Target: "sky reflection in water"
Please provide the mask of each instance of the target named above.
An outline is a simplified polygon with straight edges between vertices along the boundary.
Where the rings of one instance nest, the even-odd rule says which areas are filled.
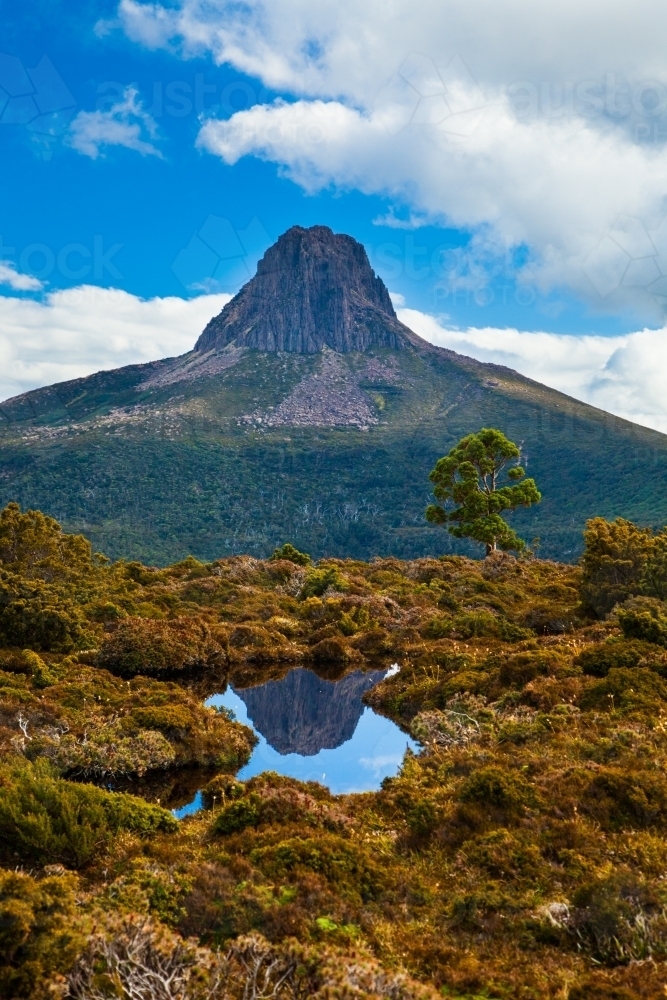
[[[378,790],[383,779],[397,773],[407,748],[417,752],[420,746],[390,720],[378,715],[361,701],[363,691],[381,679],[381,674],[371,676],[351,675],[339,682],[324,681],[307,671],[296,669],[279,681],[271,681],[260,687],[237,692],[230,688],[223,694],[214,695],[207,700],[206,705],[231,709],[239,722],[249,726],[258,734],[259,740],[250,761],[237,775],[241,781],[270,770],[303,781],[313,780],[325,784],[335,795]],[[193,802],[174,813],[180,818],[202,807],[199,793]],[[285,752],[286,748],[300,744],[308,748],[309,753]],[[262,729],[282,748],[282,753],[269,743]],[[243,695],[248,699],[254,718],[250,717]],[[300,720],[295,729],[294,719]]]

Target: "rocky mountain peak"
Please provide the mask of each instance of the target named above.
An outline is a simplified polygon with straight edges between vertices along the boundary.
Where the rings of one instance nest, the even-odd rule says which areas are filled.
[[[195,346],[196,351],[220,350],[230,344],[271,352],[316,353],[327,347],[339,352],[364,351],[373,346],[400,348],[410,339],[409,331],[398,321],[385,284],[372,270],[364,247],[349,235],[335,234],[326,226],[301,227],[296,225],[282,235],[259,262],[256,274],[206,327]]]

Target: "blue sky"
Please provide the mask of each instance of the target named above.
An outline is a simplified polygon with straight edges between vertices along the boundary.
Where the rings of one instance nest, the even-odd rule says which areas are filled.
[[[47,2],[4,8],[3,50],[31,69],[46,55],[72,95],[77,112],[106,108],[128,85],[135,85],[144,108],[154,119],[160,133],[154,144],[162,156],[141,155],[122,146],[108,147],[95,160],[65,146],[61,136],[50,139],[21,125],[4,123],[0,129],[4,182],[0,196],[2,249],[14,248],[11,258],[25,270],[47,280],[50,289],[77,285],[73,277],[86,263],[73,252],[65,268],[58,267],[58,254],[69,244],[80,244],[93,252],[95,237],[103,241],[103,254],[120,246],[87,280],[124,289],[142,297],[196,294],[200,289],[184,287],[171,266],[210,215],[228,220],[236,230],[244,230],[255,217],[272,243],[290,225],[324,224],[353,236],[365,244],[374,266],[392,290],[404,295],[407,305],[430,312],[446,312],[456,324],[515,326],[576,333],[615,333],[635,329],[638,319],[629,308],[624,315],[606,313],[558,289],[545,294],[530,286],[517,291],[511,264],[521,248],[494,262],[490,277],[480,289],[452,288],[442,281],[441,269],[469,244],[470,233],[463,229],[426,225],[412,232],[373,223],[390,213],[407,218],[407,206],[375,195],[330,188],[311,195],[281,174],[276,165],[246,156],[231,166],[195,148],[201,112],[229,119],[233,111],[272,100],[278,93],[227,65],[216,66],[210,55],[184,60],[165,51],[151,51],[131,41],[118,29],[101,38],[93,30],[100,19],[115,16],[116,3]],[[232,268],[219,279],[217,291],[237,291],[238,281]],[[54,267],[39,249],[25,257],[27,247],[47,245],[56,259]],[[202,280],[208,276],[204,254],[200,262]]]
[[[92,309],[100,306],[89,287],[127,292],[122,308],[160,298],[191,300],[209,295],[216,308],[252,274],[258,255],[290,225],[325,224],[360,239],[410,325],[437,342],[521,369],[559,387],[659,427],[663,409],[648,399],[632,356],[656,351],[656,342],[632,339],[662,330],[667,291],[664,215],[662,42],[665,14],[652,0],[641,0],[632,32],[607,14],[594,52],[585,40],[603,15],[597,1],[543,8],[545,38],[537,56],[529,49],[536,30],[531,6],[520,0],[499,0],[492,13],[485,0],[472,0],[470,21],[453,0],[416,8],[397,0],[393,20],[385,25],[381,5],[277,0],[272,5],[176,0],[162,6],[135,2],[43,0],[20,6],[0,0],[3,23],[0,64],[0,136],[4,179],[0,191],[0,314],[16,343],[0,349],[8,372],[3,395],[50,380],[131,360],[148,360],[148,350],[185,350],[207,306],[193,306],[181,340],[146,336],[115,333],[118,350],[79,340],[77,322],[60,317],[55,336],[54,302],[71,315],[71,299],[53,297],[87,287]],[[524,18],[503,41],[481,26],[503,13]]]

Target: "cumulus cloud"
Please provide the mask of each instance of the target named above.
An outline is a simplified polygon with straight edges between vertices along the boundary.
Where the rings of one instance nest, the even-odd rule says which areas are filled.
[[[34,276],[20,273],[15,268],[10,262],[0,259],[0,284],[11,288],[16,291],[39,291],[43,286],[42,282]]]
[[[404,133],[391,134],[383,117],[375,112],[365,113],[336,101],[279,101],[240,112],[227,121],[208,120],[199,133],[198,144],[231,165],[248,153],[280,164],[284,173],[311,193],[331,184],[410,201],[420,212],[458,226],[490,230],[490,238],[497,241],[498,229],[509,245],[523,243],[542,251],[523,268],[524,277],[544,288],[563,280],[583,293],[596,292],[586,268],[599,280],[599,272],[616,274],[616,254],[630,260],[621,247],[611,239],[609,259],[593,266],[591,256],[614,220],[613,207],[622,192],[626,211],[637,217],[658,209],[664,187],[663,157],[645,158],[641,151],[617,134],[598,135],[594,129],[581,127],[568,120],[553,125],[540,120],[529,126],[516,122],[504,101],[500,101],[483,125],[452,155],[451,136],[442,130],[417,127],[408,142]],[[606,161],[604,176],[600,175],[600,158]],[[661,262],[667,275],[667,253]],[[657,257],[658,250],[649,248],[648,254]],[[657,263],[653,280],[660,278]],[[645,184],[635,183],[643,173]],[[622,282],[625,270],[616,278]]]
[[[663,432],[667,432],[667,398],[663,389],[667,378],[667,329],[638,331],[624,336],[575,336],[492,328],[476,328],[460,329],[448,327],[435,317],[415,310],[397,307],[397,314],[402,322],[430,342],[476,359],[509,367],[535,380],[616,415]]]
[[[157,126],[153,118],[144,110],[135,87],[126,87],[121,100],[113,104],[109,110],[80,111],[69,125],[67,143],[79,152],[94,159],[102,155],[105,147],[119,145],[138,152],[143,156],[148,155],[162,157],[160,150],[144,137],[155,139],[157,135]]]
[[[178,43],[187,56],[209,51],[219,63],[228,62],[277,89],[299,94],[370,102],[410,52],[424,53],[445,64],[458,54],[480,86],[501,86],[523,81],[590,81],[606,74],[625,72],[629,78],[664,79],[663,9],[660,0],[637,0],[631,17],[601,0],[562,0],[560,4],[536,5],[530,0],[422,0],[417,15],[409,0],[395,0],[389,18],[384,0],[316,0],[251,0],[241,5],[223,0],[182,0],[167,4],[121,0],[117,14],[128,36],[152,49]]]
[[[395,0],[389,18],[382,0],[272,0],[233,5],[223,0],[183,0],[167,5],[120,0],[118,18],[128,36],[149,47],[179,47],[184,57],[204,52],[299,100],[256,107],[233,115],[229,122],[205,122],[199,144],[229,164],[248,154],[270,160],[309,192],[331,184],[386,195],[412,210],[407,219],[448,223],[474,231],[483,226],[493,230],[493,239],[530,248],[525,276],[545,289],[563,283],[607,309],[632,304],[652,319],[662,318],[667,300],[667,227],[660,227],[665,214],[664,151],[667,134],[667,70],[664,63],[665,19],[660,0],[638,0],[631,19],[623,8],[594,0],[543,5],[527,0],[422,0],[417,17],[410,0]]]
[[[190,350],[207,322],[222,309],[231,296],[226,294],[206,295],[188,300],[175,297],[142,299],[123,291],[92,286],[79,287],[50,294],[42,301],[0,296],[0,400],[34,388],[87,375],[97,371],[179,355]]]

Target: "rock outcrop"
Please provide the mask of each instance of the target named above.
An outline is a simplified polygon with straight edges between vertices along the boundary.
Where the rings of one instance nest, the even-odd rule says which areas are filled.
[[[308,229],[295,226],[282,235],[259,262],[257,273],[206,327],[195,346],[196,351],[220,350],[230,344],[271,352],[317,353],[326,346],[338,352],[362,352],[373,346],[401,348],[415,336],[399,322],[384,283],[372,270],[363,246],[348,235],[335,234],[326,226],[315,226]]]

